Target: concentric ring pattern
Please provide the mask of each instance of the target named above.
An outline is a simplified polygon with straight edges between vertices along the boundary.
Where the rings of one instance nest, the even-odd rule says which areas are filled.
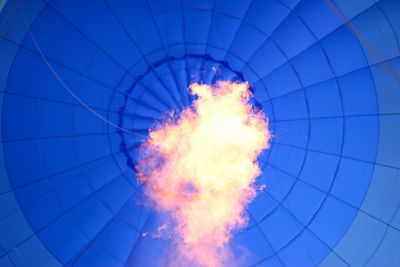
[[[271,148],[260,157],[263,173],[258,181],[267,187],[248,208],[250,219],[248,227],[235,235],[232,246],[237,254],[246,253],[246,266],[400,266],[400,85],[399,70],[400,2],[396,0],[261,0],[245,1],[209,0],[205,1],[185,0],[114,1],[10,0],[0,2],[0,105],[1,109],[0,180],[0,266],[168,266],[170,240],[146,238],[143,233],[154,231],[159,224],[154,213],[146,206],[141,186],[137,183],[133,166],[136,160],[135,149],[155,120],[161,119],[164,112],[186,106],[192,101],[186,89],[190,82],[212,83],[221,79],[249,81],[255,96],[254,102],[268,115],[273,136]]]

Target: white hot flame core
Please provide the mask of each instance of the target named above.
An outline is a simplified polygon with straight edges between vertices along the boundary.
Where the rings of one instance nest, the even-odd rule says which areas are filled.
[[[218,81],[215,86],[204,85],[195,83],[190,85],[190,93],[198,96],[191,107],[186,108],[179,114],[173,114],[166,120],[150,131],[148,139],[141,145],[140,151],[142,158],[137,166],[139,181],[147,184],[145,193],[155,204],[158,210],[170,213],[173,220],[173,235],[179,261],[194,264],[198,266],[217,267],[226,265],[228,260],[228,244],[232,236],[233,231],[244,227],[248,220],[245,209],[249,202],[253,200],[257,192],[254,185],[255,179],[261,174],[257,161],[258,155],[269,146],[270,133],[268,129],[268,120],[262,112],[254,109],[248,101],[251,96],[248,83],[235,83],[227,81]]]

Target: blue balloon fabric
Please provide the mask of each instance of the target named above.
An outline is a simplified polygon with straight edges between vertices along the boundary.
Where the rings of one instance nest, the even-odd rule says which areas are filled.
[[[148,1],[110,0],[69,1],[57,0],[2,0],[0,4],[0,86],[1,128],[0,159],[0,266],[168,266],[169,240],[144,238],[143,234],[158,227],[155,213],[144,204],[143,188],[136,180],[134,166],[138,159],[135,149],[147,135],[147,130],[169,110],[184,108],[193,100],[186,88],[192,82],[212,83],[218,80],[249,81],[254,94],[254,103],[268,115],[273,136],[271,147],[259,159],[263,172],[257,182],[266,184],[266,189],[247,207],[250,218],[247,228],[236,233],[232,241],[232,247],[246,247],[250,252],[244,266],[400,266],[400,45],[400,2],[396,0],[251,0],[239,1],[217,0],[152,0]]]

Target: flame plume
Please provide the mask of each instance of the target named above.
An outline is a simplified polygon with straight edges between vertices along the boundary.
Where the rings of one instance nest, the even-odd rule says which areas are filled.
[[[171,214],[173,240],[178,256],[172,265],[186,266],[189,264],[197,266],[218,267],[228,265],[229,251],[228,245],[234,231],[246,226],[248,219],[244,209],[256,195],[255,180],[261,173],[257,161],[258,155],[269,146],[270,133],[268,129],[268,121],[264,114],[248,103],[251,94],[248,83],[235,83],[227,81],[219,81],[213,86],[194,83],[189,86],[190,93],[197,96],[191,107],[187,107],[179,114],[171,112],[169,117],[150,131],[148,139],[143,142],[139,150],[141,158],[136,167],[139,181],[146,184],[145,194],[154,202],[157,209]]]

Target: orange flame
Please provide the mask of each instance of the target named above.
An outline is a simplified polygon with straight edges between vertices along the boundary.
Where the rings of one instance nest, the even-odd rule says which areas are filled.
[[[137,166],[139,182],[147,184],[145,193],[155,204],[158,209],[170,213],[174,224],[173,228],[174,240],[178,255],[179,265],[193,264],[198,266],[217,267],[226,265],[229,257],[228,244],[234,231],[242,228],[247,224],[248,218],[245,212],[246,205],[256,196],[255,179],[261,174],[257,161],[258,154],[269,146],[270,133],[268,129],[268,120],[262,112],[254,109],[248,101],[251,96],[248,83],[235,83],[227,81],[218,81],[215,86],[194,83],[189,86],[190,93],[198,97],[193,103],[192,107],[187,107],[179,114],[171,113],[168,119],[149,132],[149,137],[141,146],[140,151],[142,158]]]

